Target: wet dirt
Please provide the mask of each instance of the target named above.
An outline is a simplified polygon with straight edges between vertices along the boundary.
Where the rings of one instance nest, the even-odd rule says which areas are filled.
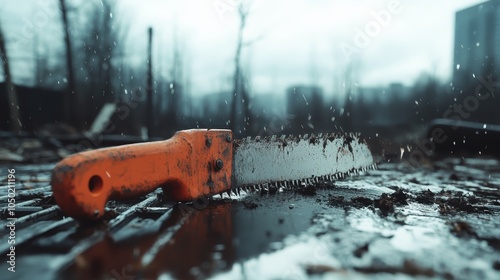
[[[100,225],[67,226],[65,231],[49,232],[19,247],[19,267],[30,266],[30,270],[20,271],[20,276],[46,275],[50,278],[69,279],[156,279],[160,277],[167,279],[302,279],[328,277],[367,279],[384,279],[388,277],[432,277],[446,279],[500,279],[500,167],[495,159],[446,159],[426,168],[413,168],[404,164],[390,163],[380,164],[379,169],[332,183],[305,186],[299,190],[280,192],[258,192],[237,197],[212,200],[205,204],[182,204],[166,209],[162,200],[126,220],[126,226],[112,226],[124,203],[109,203],[109,220]],[[51,264],[40,265],[50,259]]]

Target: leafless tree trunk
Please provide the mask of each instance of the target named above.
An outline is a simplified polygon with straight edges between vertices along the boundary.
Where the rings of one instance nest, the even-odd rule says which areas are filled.
[[[250,8],[249,4],[239,3],[238,10],[240,21],[238,32],[236,53],[234,60],[235,69],[234,76],[231,108],[230,127],[235,135],[238,136],[242,134],[242,129],[246,126],[245,124],[250,122],[249,118],[250,118],[249,114],[250,110],[247,108],[249,104],[248,95],[244,88],[244,81],[241,66],[241,55],[243,47],[250,45],[250,43],[245,43],[243,40],[248,17],[250,12]]]
[[[8,105],[10,109],[11,119],[11,128],[18,133],[21,129],[21,125],[20,121],[19,106],[16,92],[15,87],[13,83],[11,74],[10,69],[9,61],[6,48],[5,43],[3,32],[1,25],[0,26],[0,55],[2,59],[3,63],[3,67],[5,79],[6,91],[7,95],[7,99],[9,103]]]
[[[148,30],[148,57],[147,80],[147,87],[146,91],[147,97],[147,119],[146,123],[148,130],[148,137],[151,138],[153,131],[153,126],[154,122],[153,117],[154,117],[153,106],[153,82],[152,59],[152,47],[153,33],[153,29],[150,27]]]
[[[81,66],[83,71],[78,71],[78,78],[77,83],[79,90],[79,95],[88,108],[85,111],[85,119],[88,123],[92,122],[104,103],[109,102],[113,102],[122,95],[118,93],[126,89],[124,82],[121,78],[128,79],[122,74],[128,71],[119,67],[125,55],[125,42],[129,25],[131,21],[126,21],[124,17],[120,17],[119,1],[113,0],[104,0],[100,1],[83,1],[80,7],[80,11],[86,11],[81,16],[78,27],[75,27],[79,45],[83,45],[83,49],[77,56],[78,62]],[[138,115],[136,121],[142,123],[144,122],[144,117]],[[140,86],[145,87],[144,82]]]
[[[79,110],[77,106],[78,102],[77,99],[75,79],[73,64],[72,49],[72,44],[70,36],[70,29],[67,12],[66,0],[60,0],[60,7],[63,25],[64,33],[64,38],[66,50],[66,64],[68,79],[68,91],[65,96],[64,105],[64,115],[66,120],[75,127],[80,128]]]
[[[167,117],[169,122],[174,129],[178,128],[180,121],[180,114],[182,110],[181,106],[182,100],[183,88],[181,87],[182,79],[182,59],[180,50],[179,46],[180,42],[179,42],[177,26],[174,26],[173,35],[173,59],[170,71],[170,76],[171,82],[168,87],[167,94],[167,98],[169,103]]]

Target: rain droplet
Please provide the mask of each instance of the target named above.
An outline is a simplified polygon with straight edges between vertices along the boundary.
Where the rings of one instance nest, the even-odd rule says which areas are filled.
[[[456,67],[457,70],[461,69],[460,68],[460,64],[457,64]]]

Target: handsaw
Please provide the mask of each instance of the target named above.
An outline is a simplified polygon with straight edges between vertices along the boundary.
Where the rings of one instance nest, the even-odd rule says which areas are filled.
[[[174,136],[167,140],[105,148],[78,153],[65,158],[53,168],[51,182],[54,197],[64,214],[80,220],[97,220],[103,216],[106,203],[110,200],[129,199],[142,196],[162,187],[165,197],[172,201],[186,202],[223,193],[237,193],[241,190],[280,189],[294,188],[321,181],[333,181],[350,174],[374,167],[374,160],[367,143],[358,134],[324,134],[314,135],[248,138],[235,140],[231,130],[223,129],[194,129],[178,131]]]

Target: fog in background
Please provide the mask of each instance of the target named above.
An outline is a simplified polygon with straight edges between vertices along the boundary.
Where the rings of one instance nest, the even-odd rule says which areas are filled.
[[[450,106],[464,99],[469,88],[473,92],[474,81],[456,86],[457,71],[470,71],[457,63],[455,19],[457,11],[482,3],[474,0],[447,1],[351,1],[249,0],[125,1],[41,0],[11,1],[1,0],[0,5],[0,19],[10,71],[11,82],[18,87],[16,93],[9,93],[4,66],[1,77],[5,84],[0,92],[3,97],[16,95],[19,104],[4,110],[0,130],[38,131],[64,125],[66,133],[90,130],[104,104],[113,104],[114,114],[100,133],[141,135],[168,137],[174,130],[198,127],[231,128],[238,136],[345,131],[361,131],[369,135],[384,133],[392,137],[411,134],[434,118],[442,117]],[[471,121],[495,122],[486,109],[470,117]],[[495,75],[495,67],[486,69],[482,60],[473,61],[485,70],[466,77]],[[471,38],[466,42],[478,48],[487,43]],[[482,24],[477,24],[462,32],[477,33]],[[479,18],[487,10],[492,8],[476,8]],[[498,20],[492,16],[486,23]]]

